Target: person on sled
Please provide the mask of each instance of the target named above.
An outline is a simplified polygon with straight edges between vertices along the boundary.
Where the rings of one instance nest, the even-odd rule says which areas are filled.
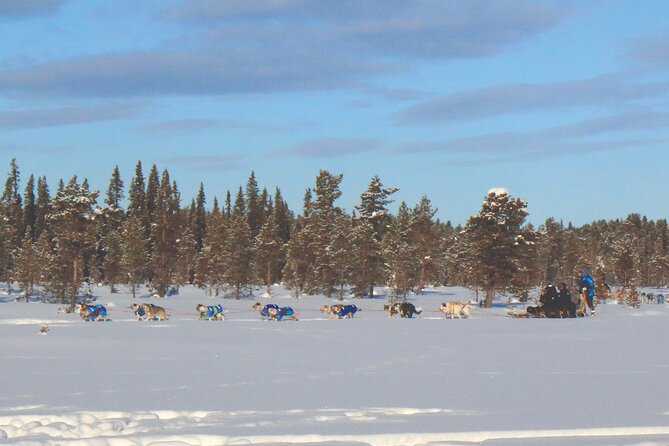
[[[578,284],[581,295],[585,297],[588,308],[589,307],[591,316],[595,315],[594,299],[595,297],[595,281],[592,277],[588,268],[587,267],[583,269],[583,274],[580,276]]]
[[[576,304],[572,301],[572,297],[567,285],[565,282],[560,282],[557,287],[558,289],[558,307],[562,309],[562,311],[566,311],[569,317],[572,318],[576,317]]]

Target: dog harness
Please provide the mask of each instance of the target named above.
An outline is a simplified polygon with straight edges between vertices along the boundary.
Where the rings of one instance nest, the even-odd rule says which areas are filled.
[[[350,315],[354,315],[358,310],[358,308],[354,305],[344,305],[337,313],[338,318],[342,318],[350,314]]]
[[[223,313],[223,309],[222,305],[218,304],[219,305],[211,306],[207,306],[205,311],[201,312],[200,315],[201,318],[212,318],[217,316],[218,314]]]
[[[262,309],[260,313],[262,317],[268,318],[271,317],[269,310],[272,309],[276,310],[278,315],[280,308],[278,305],[274,304],[266,304]]]
[[[290,307],[282,307],[278,309],[275,317],[277,321],[279,321],[285,316],[290,316],[294,315],[294,310]]]
[[[88,313],[85,319],[90,320],[94,320],[98,318],[99,317],[106,317],[107,313],[106,309],[103,305],[97,304],[99,305],[90,305],[86,306],[87,311]]]

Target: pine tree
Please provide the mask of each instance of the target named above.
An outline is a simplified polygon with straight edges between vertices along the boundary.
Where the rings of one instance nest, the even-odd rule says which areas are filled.
[[[415,285],[416,279],[418,272],[414,259],[416,256],[417,249],[411,242],[410,232],[411,220],[411,213],[405,202],[401,202],[396,216],[393,220],[383,241],[383,255],[385,262],[387,281],[390,288],[390,300],[395,301],[400,299],[405,300],[409,290]]]
[[[195,273],[194,268],[198,254],[196,241],[192,234],[190,225],[184,223],[179,226],[179,235],[176,241],[177,246],[176,255],[174,277],[173,281],[180,286],[192,282]]]
[[[226,229],[226,238],[224,242],[223,254],[225,266],[224,276],[226,282],[234,288],[236,300],[241,297],[242,288],[248,286],[251,281],[252,277],[253,240],[251,234],[245,215],[240,215],[234,212]]]
[[[160,187],[156,196],[152,218],[151,230],[150,277],[151,283],[159,297],[164,297],[172,283],[174,275],[174,261],[177,255],[177,241],[179,218],[179,202],[180,198],[173,184],[170,184],[169,173],[165,169],[161,177]]]
[[[113,170],[106,194],[105,202],[109,207],[119,208],[121,200],[124,198],[124,191],[123,189],[124,185],[121,179],[119,169],[117,164]]]
[[[215,289],[215,294],[218,296],[220,289],[224,286],[225,280],[224,274],[226,269],[225,258],[225,241],[226,237],[225,226],[225,217],[218,207],[218,204],[215,198],[213,208],[208,218],[207,225],[207,232],[203,244],[203,248],[197,258],[197,270],[195,279],[198,284],[202,285],[207,284]]]
[[[136,291],[139,285],[144,282],[147,272],[147,265],[149,258],[146,248],[146,241],[143,224],[139,218],[135,215],[131,215],[124,221],[122,229],[121,248],[122,253],[121,260],[121,270],[125,278],[124,283],[130,284],[133,300],[136,296]]]
[[[240,217],[242,216],[246,218],[247,209],[243,191],[241,187],[239,187],[232,210],[231,217]],[[247,224],[248,227],[248,221]]]
[[[526,203],[519,199],[512,198],[506,192],[498,193],[492,192],[485,198],[480,213],[469,218],[465,230],[468,234],[473,264],[472,272],[475,285],[483,288],[486,292],[485,307],[491,307],[496,289],[508,289],[511,285],[520,253],[518,242],[518,237],[522,236],[522,228],[527,214],[526,210]]]
[[[359,220],[354,228],[353,238],[354,242],[353,246],[356,254],[355,270],[354,274],[357,292],[358,296],[368,296],[373,297],[374,285],[383,282],[384,262],[381,252],[381,245],[385,234],[392,219],[387,205],[394,201],[388,197],[396,192],[398,188],[384,188],[378,176],[374,176],[367,189],[361,196],[361,204],[355,207],[359,214]]]
[[[200,187],[196,199],[193,218],[192,220],[191,231],[192,236],[195,242],[195,248],[197,252],[201,252],[203,245],[203,241],[206,234],[206,214],[205,205],[206,201],[203,183],[200,183]]]
[[[16,258],[16,266],[15,277],[21,290],[25,296],[26,302],[29,302],[30,297],[34,292],[34,286],[39,283],[40,277],[40,268],[39,259],[34,241],[29,233],[26,233],[18,250]]]
[[[266,294],[271,297],[271,285],[277,278],[276,274],[278,266],[282,263],[284,256],[284,245],[280,237],[278,225],[276,223],[272,214],[262,227],[255,239],[255,260],[256,274],[266,286]]]
[[[278,233],[280,238],[284,244],[287,243],[290,238],[291,228],[294,217],[287,204],[283,198],[280,189],[276,187],[273,202],[273,213],[272,213],[275,223],[278,228]]]
[[[292,226],[290,238],[286,246],[286,262],[282,273],[284,282],[288,287],[292,289],[294,297],[299,298],[302,293],[310,293],[314,286],[310,282],[312,268],[312,264],[314,256],[310,251],[313,244],[311,240],[312,235],[308,230],[306,217],[302,216],[297,218]]]
[[[94,214],[93,210],[98,194],[97,190],[92,192],[77,182],[76,175],[68,183],[53,199],[51,205],[52,213],[48,216],[55,236],[57,257],[56,261],[68,267],[72,275],[69,279],[59,278],[59,283],[67,283],[71,297],[71,308],[73,309],[76,303],[76,296],[82,280],[84,264],[84,256],[92,250],[94,245],[94,237],[93,226]]]
[[[30,175],[24,191],[23,202],[24,202],[23,213],[23,227],[30,237],[33,242],[35,238],[35,232],[37,213],[37,209],[35,193],[35,187],[34,176]]]
[[[149,220],[153,222],[154,214],[158,205],[159,196],[161,192],[161,181],[158,170],[155,164],[153,164],[148,175],[145,195],[146,205],[146,210]]]
[[[433,219],[437,211],[433,208],[429,199],[427,196],[423,196],[411,213],[409,237],[414,248],[415,256],[412,260],[415,264],[415,268],[419,271],[416,284],[418,293],[430,282],[435,282],[439,274],[440,262],[439,254],[440,250],[437,228]]]
[[[50,212],[50,204],[51,198],[49,192],[48,185],[45,177],[39,177],[37,183],[37,193],[35,225],[34,235],[36,239],[46,230],[47,222],[47,216]]]
[[[340,185],[343,175],[333,175],[322,169],[316,179],[315,198],[314,203],[308,203],[311,209],[305,230],[313,234],[311,238],[312,246],[309,251],[313,254],[312,264],[313,278],[314,285],[322,290],[327,297],[331,297],[335,289],[338,271],[336,269],[334,254],[328,249],[333,243],[336,227],[337,218],[341,215],[342,210],[334,205],[335,201],[341,196]]]
[[[253,170],[247,182],[245,194],[245,199],[247,211],[247,221],[252,237],[256,237],[263,223],[262,218],[263,209],[259,200],[259,189]]]
[[[139,219],[143,227],[146,223],[146,219],[149,217],[146,209],[146,200],[145,183],[141,161],[138,161],[135,171],[135,176],[132,178],[129,190],[129,195],[128,214]]]

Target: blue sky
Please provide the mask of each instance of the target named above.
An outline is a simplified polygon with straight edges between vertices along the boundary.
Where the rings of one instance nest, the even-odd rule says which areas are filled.
[[[16,156],[24,179],[30,174],[46,175],[53,189],[58,178],[87,177],[93,186],[104,191],[113,167],[118,164],[127,186],[137,161],[167,169],[178,183],[187,204],[202,181],[209,201],[245,184],[251,171],[268,191],[279,185],[291,208],[299,213],[305,188],[312,186],[320,168],[344,175],[340,205],[351,210],[374,175],[400,191],[394,196],[412,206],[425,194],[431,198],[440,219],[461,223],[479,210],[483,197],[491,187],[503,187],[527,201],[531,222],[538,225],[550,216],[580,225],[598,219],[623,218],[634,211],[656,219],[669,215],[669,9],[664,1],[509,1],[445,0],[441,1],[173,0],[147,1],[45,0],[0,0],[0,150],[8,170],[9,160]]]

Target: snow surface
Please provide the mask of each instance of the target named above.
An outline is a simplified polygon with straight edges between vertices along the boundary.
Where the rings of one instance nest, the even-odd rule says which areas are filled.
[[[323,297],[290,298],[288,291],[274,287],[275,298],[262,298],[264,288],[255,290],[256,297],[239,300],[207,297],[203,290],[185,287],[179,295],[161,299],[144,294],[136,300],[164,306],[171,315],[170,321],[136,321],[129,306],[132,301],[129,291],[111,295],[106,288],[93,288],[98,302],[107,306],[112,322],[84,322],[75,314],[61,314],[56,304],[14,302],[13,296],[0,296],[0,445],[221,445],[226,444],[415,445],[668,445],[669,439],[669,346],[665,336],[669,321],[669,305],[647,304],[638,309],[612,304],[600,305],[596,317],[573,319],[517,319],[507,317],[504,303],[489,309],[473,308],[471,319],[444,319],[438,311],[441,301],[472,299],[469,290],[457,288],[428,289],[411,300],[425,311],[413,319],[390,319],[382,309],[385,298],[351,300],[363,310],[352,319],[329,319],[318,311],[322,304],[335,303]],[[299,321],[264,321],[250,307],[256,301],[291,306],[298,311]],[[227,310],[225,321],[198,321],[195,304],[222,304]],[[48,335],[39,334],[42,325],[49,325]]]

